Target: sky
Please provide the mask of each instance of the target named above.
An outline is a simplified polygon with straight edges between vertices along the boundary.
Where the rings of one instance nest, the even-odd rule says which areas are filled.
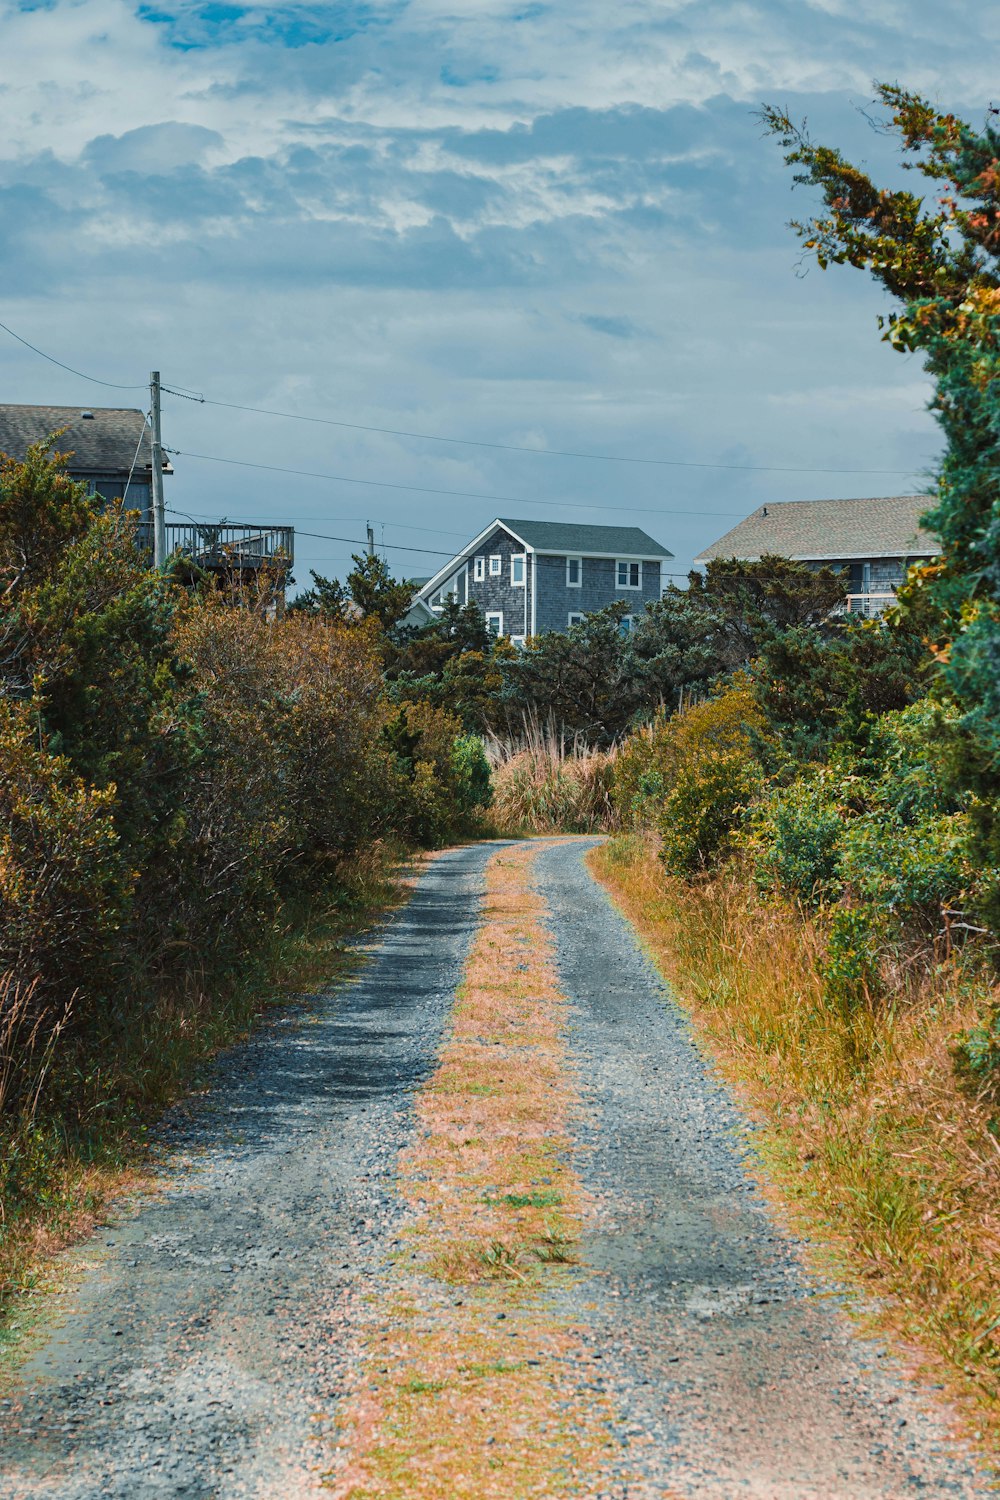
[[[921,365],[881,343],[876,318],[890,303],[860,272],[807,268],[787,221],[815,206],[755,117],[762,102],[779,104],[889,182],[900,178],[893,143],[871,126],[872,80],[898,81],[978,124],[994,96],[1000,11],[956,0],[692,0],[386,0],[269,6],[177,0],[0,0],[0,319],[44,352],[88,375],[134,389],[103,387],[56,368],[0,331],[0,402],[147,407],[149,370],[189,395],[164,397],[163,434],[176,472],[166,482],[168,517],[294,524],[297,577],[344,576],[368,522],[397,575],[429,576],[496,515],[639,525],[674,553],[679,576],[700,550],[763,501],[911,493],[926,486],[939,445]],[[310,422],[235,410],[242,405],[297,414]]]

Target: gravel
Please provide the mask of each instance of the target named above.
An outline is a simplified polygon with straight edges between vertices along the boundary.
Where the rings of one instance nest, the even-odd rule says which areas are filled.
[[[63,1500],[239,1500],[313,1497],[330,1458],[338,1396],[349,1387],[400,1227],[395,1160],[412,1133],[412,1094],[431,1069],[479,913],[488,845],[447,853],[426,868],[412,902],[385,927],[359,980],[289,1011],[219,1059],[208,1094],[169,1115],[162,1132],[168,1166],[162,1187],[88,1242],[78,1275],[0,1406],[0,1494],[7,1500],[54,1495]],[[966,1453],[949,1438],[949,1411],[918,1392],[882,1347],[860,1337],[845,1312],[843,1292],[804,1269],[797,1242],[777,1226],[744,1163],[746,1123],[691,1041],[687,1025],[634,936],[582,864],[587,840],[542,849],[537,881],[550,903],[564,988],[574,1003],[572,1045],[587,1106],[575,1162],[595,1200],[595,1221],[583,1244],[584,1269],[553,1296],[589,1351],[578,1372],[580,1387],[613,1395],[622,1460],[603,1494],[621,1500],[671,1496],[789,1500],[973,1496],[991,1492]]]
[[[564,1310],[586,1333],[601,1385],[614,1395],[621,1418],[622,1479],[614,1495],[676,1495],[727,1500],[736,1496],[789,1500],[970,1496],[993,1493],[968,1454],[950,1440],[951,1414],[915,1388],[879,1343],[861,1337],[845,1310],[851,1298],[804,1267],[798,1241],[778,1227],[745,1164],[747,1123],[695,1045],[688,1024],[630,927],[585,868],[586,842],[549,848],[538,860],[537,882],[550,904],[563,989],[573,1002],[572,1045],[587,1106],[576,1166],[596,1200],[597,1228],[583,1246],[587,1273],[568,1296]]]
[[[262,1497],[285,1500],[314,1491],[330,1414],[352,1357],[352,1305],[373,1289],[394,1237],[394,1163],[411,1130],[412,1093],[431,1067],[478,916],[484,864],[494,849],[482,846],[442,855],[428,867],[411,902],[388,925],[358,981],[289,1011],[219,1059],[208,1095],[169,1115],[161,1135],[170,1152],[164,1188],[89,1241],[74,1288],[61,1299],[56,1325],[26,1361],[14,1392],[0,1403],[0,1493],[8,1500],[52,1494],[63,1500]]]

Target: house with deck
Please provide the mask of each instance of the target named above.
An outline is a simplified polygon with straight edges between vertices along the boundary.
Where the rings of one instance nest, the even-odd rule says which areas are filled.
[[[734,558],[755,562],[768,555],[781,556],[813,566],[847,570],[848,579],[847,610],[869,616],[878,615],[895,603],[897,592],[912,564],[933,559],[941,552],[937,540],[921,526],[921,518],[933,502],[925,495],[843,500],[767,502],[694,558],[696,568],[714,559]]]
[[[138,541],[145,550],[152,552],[152,441],[146,416],[141,410],[0,404],[0,453],[22,462],[30,446],[60,433],[52,448],[69,456],[67,471],[71,478],[85,484],[90,494],[139,513]],[[201,524],[189,516],[165,525],[167,556],[183,555],[201,571],[214,575],[242,575],[268,564],[283,575],[292,566],[295,533],[292,527],[242,523]],[[164,476],[173,475],[173,469],[165,453],[161,464]]]
[[[629,605],[622,624],[625,631],[649,603],[659,600],[664,582],[662,570],[674,555],[639,528],[498,518],[492,521],[419,590],[415,599],[438,613],[450,596],[463,605],[471,601],[480,607],[493,634],[507,636],[516,644],[547,631],[564,631],[591,613],[618,601]]]

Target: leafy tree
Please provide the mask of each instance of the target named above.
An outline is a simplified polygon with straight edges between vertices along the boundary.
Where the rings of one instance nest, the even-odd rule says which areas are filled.
[[[313,586],[297,597],[289,607],[289,612],[318,616],[328,620],[349,623],[360,618],[377,617],[385,631],[391,629],[406,613],[412,601],[414,585],[394,579],[387,565],[380,556],[354,554],[351,559],[355,565],[343,584],[337,579],[330,580],[311,570]]]
[[[901,142],[905,166],[925,178],[935,194],[931,206],[920,192],[884,189],[833,148],[818,145],[780,109],[764,109],[763,120],[781,142],[798,181],[821,190],[826,211],[794,227],[821,267],[845,263],[869,271],[897,302],[882,323],[885,338],[899,351],[921,353],[936,385],[931,406],[947,440],[926,522],[941,538],[942,559],[917,575],[909,594],[927,593],[941,614],[944,642],[940,655],[944,677],[965,710],[964,730],[983,745],[975,761],[981,858],[1000,865],[1000,497],[996,462],[1000,429],[1000,134],[989,119],[979,130],[897,85],[878,85],[877,98],[889,113],[889,129]]]
[[[560,730],[579,734],[594,744],[610,744],[626,729],[638,704],[633,666],[620,625],[629,607],[622,601],[586,616],[566,632],[548,632],[528,640],[524,649],[503,664],[503,701],[509,719],[514,726],[524,717],[544,722],[551,719]]]

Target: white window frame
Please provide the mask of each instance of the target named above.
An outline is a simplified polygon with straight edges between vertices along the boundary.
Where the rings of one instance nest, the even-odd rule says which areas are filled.
[[[527,563],[527,554],[511,554],[510,562],[511,568],[510,580],[512,587],[526,587]],[[515,563],[521,563],[521,578],[518,580],[515,575]]]
[[[522,634],[521,636],[514,636],[510,637],[511,643],[516,647],[523,649],[525,645],[525,638]]]
[[[568,613],[567,628],[571,628],[575,625],[582,623],[586,615],[582,612],[572,611]]]
[[[491,555],[489,559],[489,573],[491,577],[497,577],[502,576],[502,556],[498,555]]]
[[[504,617],[502,611],[488,611],[485,615],[485,620],[487,629],[491,635],[498,638],[504,635]],[[498,626],[496,630],[491,629],[491,622],[498,621]]]
[[[616,589],[623,589],[642,590],[642,562],[634,559],[617,559],[616,564]],[[637,569],[637,582],[633,583],[629,581],[632,568]],[[622,570],[625,570],[626,581],[622,581]]]
[[[567,556],[566,561],[566,586],[570,588],[582,588],[582,583],[583,561],[582,556]],[[575,582],[571,577],[571,564],[577,564],[578,576]]]
[[[485,577],[485,567],[486,561],[484,556],[477,556],[474,560],[474,581],[479,582],[484,581]]]
[[[632,615],[622,616],[619,622],[619,627],[622,637],[627,639],[633,632],[636,617]]]

